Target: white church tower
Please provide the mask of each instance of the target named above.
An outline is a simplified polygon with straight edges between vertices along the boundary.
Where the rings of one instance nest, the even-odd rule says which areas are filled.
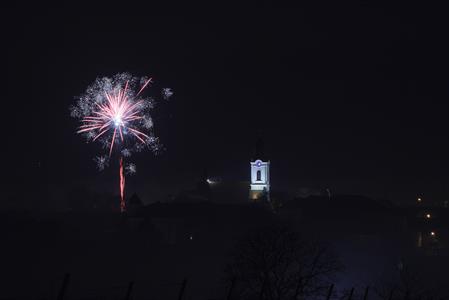
[[[253,158],[250,162],[250,167],[251,175],[249,198],[253,201],[258,201],[262,199],[270,200],[270,161],[265,158],[263,148],[263,141],[260,139],[257,141],[255,154]]]

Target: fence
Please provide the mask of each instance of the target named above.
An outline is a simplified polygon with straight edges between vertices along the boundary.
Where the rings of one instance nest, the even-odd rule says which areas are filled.
[[[342,293],[336,293],[334,284],[329,286],[324,299],[329,300],[333,299],[344,300],[372,300],[376,299],[389,300],[444,300],[448,298],[435,297],[429,293],[424,294],[414,295],[406,291],[397,291],[393,288],[381,295],[372,291],[368,285],[363,289],[361,289],[361,294],[356,297],[355,293],[356,289],[354,287]],[[133,297],[135,292],[136,282],[132,280],[126,284],[110,287],[107,292],[97,290],[92,293],[87,292],[80,298],[75,295],[76,299],[92,299],[136,300]],[[140,282],[141,286],[148,288],[152,288],[156,293],[158,289],[170,290],[170,294],[163,297],[155,295],[149,298],[145,295],[144,299],[155,299],[159,300],[165,298],[175,300],[190,300],[195,299],[193,295],[187,296],[186,291],[189,281],[185,278],[179,282],[162,283],[157,285]],[[57,292],[56,300],[66,300],[73,299],[73,295],[70,295],[70,286],[71,276],[68,272],[64,276],[61,284]],[[207,298],[207,300],[229,300],[238,299],[238,295],[234,295],[236,280],[234,277],[226,289],[223,289],[222,295],[217,298]],[[259,299],[263,299],[261,292]]]

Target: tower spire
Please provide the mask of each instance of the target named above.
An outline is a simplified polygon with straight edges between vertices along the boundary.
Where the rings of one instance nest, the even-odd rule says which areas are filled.
[[[255,144],[255,147],[253,156],[252,160],[254,161],[258,159],[263,161],[266,160],[265,147],[264,141],[260,134],[259,134]]]

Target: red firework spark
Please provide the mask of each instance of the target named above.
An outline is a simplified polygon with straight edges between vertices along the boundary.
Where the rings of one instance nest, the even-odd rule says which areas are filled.
[[[76,133],[93,132],[96,134],[93,139],[94,141],[105,134],[113,132],[112,133],[109,155],[110,157],[118,133],[122,143],[124,139],[123,135],[125,131],[130,133],[140,141],[146,143],[144,139],[150,137],[135,128],[131,127],[132,122],[138,120],[143,119],[141,112],[143,102],[142,100],[134,101],[128,97],[127,93],[128,85],[128,80],[125,85],[124,89],[120,89],[114,93],[105,92],[105,97],[107,101],[103,103],[97,103],[96,108],[89,117],[87,116],[82,119],[83,124]],[[136,97],[140,94],[151,81],[151,78],[146,81],[137,94]]]

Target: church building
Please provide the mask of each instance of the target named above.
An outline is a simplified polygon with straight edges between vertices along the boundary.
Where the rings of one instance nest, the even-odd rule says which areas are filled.
[[[250,184],[249,199],[256,202],[262,200],[270,200],[270,161],[265,157],[263,140],[259,138],[256,144],[256,148],[255,153],[253,157],[250,162]]]

